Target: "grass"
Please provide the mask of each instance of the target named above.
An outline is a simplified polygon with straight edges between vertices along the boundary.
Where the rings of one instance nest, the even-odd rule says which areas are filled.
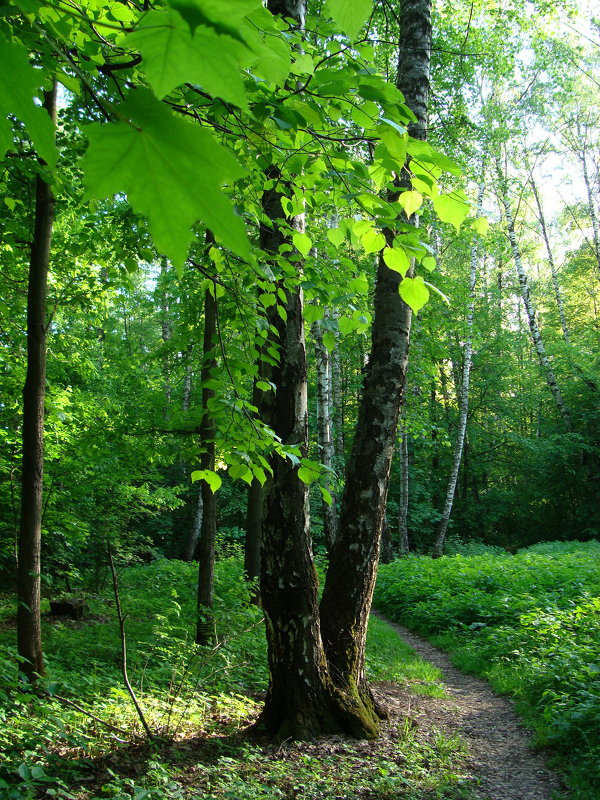
[[[256,715],[268,681],[262,613],[249,604],[239,558],[224,558],[217,566],[216,612],[218,631],[225,632],[216,648],[198,648],[193,642],[196,568],[192,565],[164,560],[123,570],[120,575],[121,601],[126,617],[130,677],[155,738],[148,742],[123,684],[120,666],[120,643],[113,599],[108,592],[87,596],[91,614],[84,622],[66,622],[44,617],[43,632],[48,674],[38,695],[17,682],[10,599],[0,598],[0,668],[0,800],[108,800],[247,800],[253,798],[342,798],[352,800],[463,800],[472,796],[469,782],[460,777],[461,746],[459,740],[436,734],[425,741],[417,739],[408,721],[379,742],[358,742],[336,737],[313,743],[274,745],[248,737],[243,731]],[[374,620],[369,631],[367,668],[371,679],[400,681],[428,694],[441,694],[438,671],[418,658],[381,620]]]
[[[447,557],[434,561],[425,557],[412,557],[381,567],[374,603],[391,618],[423,633],[453,654],[453,661],[459,667],[484,677],[500,692],[511,694],[517,700],[517,707],[535,733],[535,743],[552,748],[557,766],[565,772],[573,800],[596,800],[600,772],[600,542],[538,544],[513,556],[490,553],[480,555]]]

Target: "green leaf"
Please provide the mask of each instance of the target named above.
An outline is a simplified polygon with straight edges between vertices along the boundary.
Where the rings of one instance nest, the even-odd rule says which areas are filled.
[[[352,319],[348,317],[340,317],[338,320],[338,328],[341,334],[345,336],[357,329],[358,325],[357,321]]]
[[[418,275],[416,278],[404,277],[399,286],[399,291],[400,295],[404,301],[416,313],[426,304],[429,298],[429,291],[422,277]]]
[[[252,68],[252,72],[277,86],[282,86],[288,78],[291,68],[291,56],[290,47],[286,40],[279,36],[266,36]]]
[[[450,194],[440,195],[433,198],[433,203],[434,209],[441,221],[452,224],[458,232],[462,223],[468,215],[470,209],[468,200],[462,191],[457,191]]]
[[[361,237],[361,242],[366,254],[378,252],[386,246],[386,240],[384,234],[374,230],[369,231]]]
[[[372,8],[372,0],[327,0],[326,4],[326,8],[337,26],[342,32],[347,34],[350,39],[354,39],[360,31],[370,15]]]
[[[100,199],[125,192],[134,210],[148,217],[151,232],[158,249],[169,257],[177,268],[183,265],[192,236],[191,227],[201,219],[225,245],[244,258],[250,258],[251,252],[242,220],[234,214],[232,205],[222,191],[223,184],[230,184],[245,173],[233,156],[217,143],[209,131],[176,117],[147,90],[135,90],[116,111],[120,120],[115,124],[94,123],[87,129],[90,145],[83,161],[84,177],[88,196]]]
[[[252,482],[254,475],[251,469],[247,465],[243,464],[233,464],[228,470],[230,477],[234,480],[240,479],[244,481],[248,484]]]
[[[312,241],[308,235],[304,233],[295,233],[292,237],[293,244],[296,248],[304,257],[308,256],[313,245]]]
[[[421,261],[422,266],[429,271],[435,270],[436,266],[436,259],[432,256],[425,256]]]
[[[412,216],[421,206],[423,202],[423,197],[420,192],[414,190],[402,192],[397,199],[399,203],[405,211],[407,216],[408,217]]]
[[[218,33],[225,33],[236,38],[241,38],[239,29],[243,18],[252,13],[260,5],[259,0],[227,0],[226,21],[224,21],[224,10],[222,0],[168,0],[170,6],[176,10],[188,24],[192,34],[199,25],[211,25]]]
[[[305,466],[300,466],[298,470],[298,478],[303,482],[308,485],[312,484],[315,480],[319,478],[319,471],[313,468]]]
[[[433,284],[429,282],[424,281],[425,286],[429,287],[431,289],[441,297],[447,305],[451,305],[450,299],[438,288]]]
[[[204,470],[199,470],[191,472],[191,479],[193,483],[200,480],[205,480],[214,494],[222,485],[222,480],[220,476],[212,470],[206,469]]]
[[[365,273],[361,273],[360,275],[354,278],[349,281],[349,289],[357,294],[367,295],[369,289],[369,285],[368,280]]]
[[[487,235],[489,228],[489,220],[485,217],[479,217],[471,221],[471,227],[478,233],[483,236]]]
[[[410,260],[404,249],[386,247],[383,253],[383,259],[385,264],[391,269],[399,273],[404,277],[410,266]]]
[[[12,145],[11,126],[3,117],[11,113],[24,124],[39,156],[51,166],[55,166],[58,154],[54,140],[54,126],[46,110],[35,103],[33,98],[41,96],[45,73],[42,69],[34,69],[29,62],[27,50],[17,42],[9,42],[0,34],[0,100],[0,160]]]
[[[308,324],[312,324],[317,321],[323,319],[325,310],[323,306],[316,305],[311,303],[305,305],[303,311],[305,320]]]
[[[296,58],[292,66],[292,72],[297,75],[310,74],[314,74],[315,68],[314,59],[309,54],[302,54]]]
[[[336,343],[336,339],[335,334],[331,331],[326,331],[323,335],[323,343],[327,350],[331,351],[335,349]]]
[[[330,492],[325,488],[321,486],[319,486],[322,496],[324,500],[329,506],[332,504],[333,500]]]
[[[339,247],[345,239],[345,231],[339,228],[332,228],[328,229],[326,235],[329,240],[335,247]]]
[[[219,97],[246,110],[248,106],[243,82],[238,65],[240,50],[244,48],[230,37],[219,35],[206,26],[198,27],[193,38],[188,25],[174,9],[150,11],[143,19],[137,30],[126,38],[128,46],[139,50],[143,57],[143,68],[150,84],[160,99],[176,87],[188,83],[198,84],[214,97]]]

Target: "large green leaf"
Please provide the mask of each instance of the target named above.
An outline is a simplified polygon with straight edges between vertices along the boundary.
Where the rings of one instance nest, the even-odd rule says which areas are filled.
[[[468,215],[470,209],[468,200],[462,191],[457,191],[450,194],[440,195],[433,197],[433,203],[434,209],[439,218],[443,221],[452,224],[458,232],[461,225]]]
[[[326,6],[327,10],[340,30],[352,39],[356,37],[369,17],[372,9],[372,0],[327,0]]]
[[[416,313],[426,304],[429,299],[429,290],[421,276],[417,276],[416,278],[404,277],[399,286],[399,292],[401,297],[410,307]]]
[[[239,56],[245,49],[241,44],[228,36],[218,35],[213,29],[199,25],[192,36],[188,25],[174,9],[152,11],[144,17],[138,29],[127,37],[127,45],[140,51],[143,57],[143,67],[148,80],[158,97],[163,97],[176,87],[186,83],[198,84],[214,97],[219,97],[244,109],[248,108],[244,85],[238,65]]]
[[[243,257],[250,257],[250,248],[242,220],[235,215],[232,205],[222,190],[223,184],[230,184],[245,173],[235,158],[218,143],[209,131],[175,116],[147,90],[138,90],[131,93],[125,103],[115,109],[120,121],[114,124],[95,123],[87,129],[90,145],[83,162],[84,176],[88,197],[103,198],[125,192],[134,210],[148,217],[152,235],[159,250],[168,256],[176,266],[183,266],[192,236],[191,227],[200,219],[228,247]]]
[[[189,26],[192,33],[201,25],[210,25],[219,33],[224,33],[241,40],[240,29],[241,21],[260,6],[260,0],[168,0],[168,4],[177,11]]]
[[[35,103],[33,97],[40,96],[44,78],[44,72],[33,68],[29,63],[27,50],[17,42],[10,42],[0,35],[0,110],[0,159],[11,146],[10,128],[3,119],[9,114],[13,115],[24,124],[39,156],[51,166],[56,164],[58,154],[54,141],[54,127],[48,113],[41,107]]]

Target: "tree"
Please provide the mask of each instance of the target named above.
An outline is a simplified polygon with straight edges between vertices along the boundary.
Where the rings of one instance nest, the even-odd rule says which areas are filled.
[[[31,683],[45,672],[42,650],[40,610],[41,592],[41,534],[43,507],[44,433],[44,404],[46,379],[47,287],[55,203],[54,194],[42,161],[36,181],[35,219],[31,247],[28,288],[27,331],[27,373],[23,394],[23,428],[21,518],[18,546],[18,601],[17,634],[18,653],[21,658],[20,669]],[[56,117],[56,101],[57,85],[54,81],[51,89],[44,94],[43,107],[54,124]]]
[[[378,263],[375,292],[371,350],[364,378],[360,407],[341,505],[338,537],[332,550],[321,605],[321,614],[324,644],[332,676],[338,685],[360,697],[371,717],[373,728],[377,728],[377,715],[364,672],[364,657],[368,617],[372,599],[387,497],[389,478],[399,416],[404,393],[412,310],[401,296],[409,289],[419,290],[418,279],[394,269],[387,250],[383,250]],[[397,86],[415,117],[408,131],[414,139],[423,141],[426,137],[431,41],[431,3],[427,0],[403,0],[400,5],[400,32]],[[393,204],[404,194],[411,195],[410,164],[387,199]],[[390,249],[399,233],[411,238],[416,232],[412,225],[398,223],[385,231],[385,241]]]

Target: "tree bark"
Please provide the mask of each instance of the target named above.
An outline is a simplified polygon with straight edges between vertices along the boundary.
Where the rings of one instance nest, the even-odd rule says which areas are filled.
[[[324,344],[321,325],[317,321],[312,324],[311,329],[314,342],[317,377],[317,436],[319,452],[319,460],[327,470],[333,469],[334,453],[334,444],[332,434],[332,404],[331,365],[329,352]],[[322,508],[325,543],[329,553],[337,537],[337,521],[336,500],[329,477],[327,475],[323,482],[324,488],[331,494],[332,502],[328,503],[323,499]]]
[[[22,466],[22,490],[20,527],[18,541],[18,576],[17,649],[20,657],[19,670],[32,683],[45,672],[42,649],[41,626],[41,534],[43,507],[44,432],[44,410],[46,375],[47,327],[46,315],[48,275],[55,206],[55,200],[51,186],[39,173],[36,179],[36,196],[34,230],[30,256],[27,313],[27,372],[23,391]],[[56,96],[57,86],[55,81],[52,89],[44,94],[43,106],[54,122],[56,118]]]
[[[398,549],[401,556],[409,554],[410,548],[408,530],[409,477],[408,435],[405,423],[401,427],[400,452],[400,490],[398,520],[398,534],[399,542]]]
[[[376,279],[371,351],[365,374],[354,441],[348,466],[341,508],[338,538],[332,551],[321,606],[322,634],[331,674],[336,684],[359,697],[371,715],[373,725],[377,727],[377,711],[366,681],[364,666],[366,633],[379,556],[391,464],[399,416],[404,394],[412,311],[399,296],[400,274],[389,269],[380,257]],[[431,0],[403,0],[400,4],[400,35],[397,85],[417,119],[408,132],[414,137],[425,139],[431,42]],[[385,235],[389,243],[393,241],[394,231],[388,230]]]
[[[199,573],[198,584],[198,619],[196,631],[196,643],[203,645],[212,644],[216,638],[215,624],[213,615],[214,571],[216,531],[216,497],[209,484],[204,479],[201,483],[202,505],[202,519],[200,536],[198,544]],[[200,461],[200,469],[215,470],[215,442],[216,428],[214,419],[208,407],[210,401],[214,396],[214,391],[205,386],[216,366],[214,354],[215,341],[217,334],[217,302],[215,298],[214,286],[206,290],[203,350],[203,363],[201,373],[203,414],[200,427],[200,437],[203,450]],[[207,234],[207,242],[211,238]]]
[[[538,211],[538,217],[545,246],[551,273],[552,282],[564,340],[568,343],[570,342],[569,332],[564,311],[564,305],[558,281],[557,272],[547,229],[542,205],[534,178],[532,173],[530,173],[530,182]]]

